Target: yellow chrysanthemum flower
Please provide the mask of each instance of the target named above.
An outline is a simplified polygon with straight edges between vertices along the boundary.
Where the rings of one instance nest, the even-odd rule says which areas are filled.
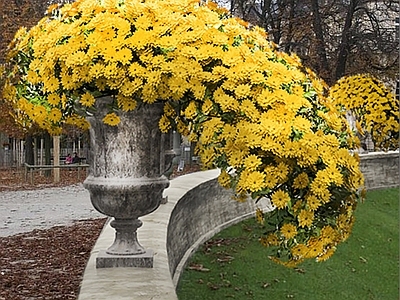
[[[203,113],[207,115],[208,114],[210,114],[213,108],[213,103],[208,97],[204,102],[201,109]]]
[[[39,123],[44,122],[47,116],[47,112],[46,108],[40,105],[35,105],[33,108],[33,114],[32,116],[35,122]]]
[[[187,107],[184,112],[184,114],[188,119],[192,119],[196,116],[197,110],[196,103],[193,101],[191,101]]]
[[[292,255],[298,259],[299,258],[301,258],[305,256],[308,250],[308,247],[306,245],[302,244],[298,244],[292,248],[291,251]]]
[[[314,214],[312,211],[306,210],[302,209],[304,210],[301,210],[298,216],[298,220],[300,228],[301,227],[309,227],[312,225],[314,218]]]
[[[130,80],[131,79],[124,80],[120,86],[118,87],[120,93],[125,96],[128,97],[132,96],[133,94],[139,90],[139,89],[143,84],[143,83],[142,79],[138,78],[134,78],[136,79]]]
[[[250,118],[253,122],[256,121],[256,122],[260,120],[261,115],[260,113],[252,101],[245,99],[247,100],[242,101],[240,108],[242,112]]]
[[[55,108],[52,108],[48,115],[48,119],[53,122],[57,122],[60,121],[61,117],[62,117],[62,113],[59,109]]]
[[[157,98],[157,92],[155,88],[150,84],[145,84],[142,89],[142,101],[146,103],[152,104],[152,103],[156,102]]]
[[[278,237],[274,234],[270,234],[266,237],[261,237],[260,240],[261,244],[266,247],[272,246],[276,246],[279,245],[279,241]]]
[[[243,165],[243,160],[246,154],[247,153],[241,150],[237,150],[239,151],[232,151],[230,155],[228,155],[228,162],[231,167],[239,168],[240,167]]]
[[[40,81],[40,79],[38,75],[35,71],[31,70],[29,70],[27,74],[27,80],[33,84],[38,84]]]
[[[166,133],[170,130],[171,126],[171,124],[170,120],[169,120],[167,115],[163,114],[159,121],[159,127],[161,131],[161,132]]]
[[[259,72],[255,72],[250,75],[250,79],[253,84],[261,84],[265,82],[265,78],[263,74]]]
[[[55,77],[50,77],[43,81],[43,87],[46,92],[52,93],[56,91],[59,87],[60,84],[57,78]]]
[[[178,132],[184,136],[187,136],[189,134],[188,125],[181,120],[179,118],[177,121],[176,127]]]
[[[215,156],[215,152],[213,148],[208,148],[210,149],[204,149],[200,154],[201,159],[204,166],[205,167],[207,168],[212,166],[213,165],[213,161]]]
[[[90,93],[87,92],[81,96],[80,101],[81,104],[87,107],[92,107],[95,102],[95,100],[94,96]]]
[[[307,244],[308,250],[306,256],[305,254],[305,258],[314,258],[322,254],[324,250],[324,246],[322,241],[320,239],[312,238],[307,242]]]
[[[320,237],[324,244],[326,245],[334,243],[334,244],[338,242],[339,235],[338,232],[333,229],[332,226],[328,225],[322,228],[320,235]]]
[[[163,109],[165,116],[172,117],[173,117],[177,114],[176,113],[174,109],[170,103],[168,102],[167,101],[164,105]]]
[[[299,211],[305,206],[305,203],[303,201],[299,200],[297,201],[296,201],[292,207],[295,214],[296,215],[298,215]]]
[[[57,106],[60,102],[60,98],[58,94],[52,93],[54,94],[49,94],[47,98],[48,103],[52,105],[53,106]]]
[[[63,88],[66,89],[74,89],[76,87],[76,83],[73,80],[72,76],[68,74],[65,73],[61,75],[61,83]]]
[[[293,187],[297,189],[303,189],[307,187],[309,183],[309,179],[307,173],[303,172],[302,172],[294,179],[293,183]]]
[[[272,189],[277,186],[278,182],[278,178],[274,173],[270,173],[266,172],[265,181],[265,187],[271,189]]]
[[[253,171],[248,174],[245,185],[248,189],[249,191],[254,192],[261,190],[264,186],[264,184],[265,174],[262,173],[257,171]]]
[[[314,195],[307,195],[306,197],[307,205],[309,209],[309,210],[314,211],[321,205],[321,201]]]
[[[255,171],[262,163],[261,159],[257,156],[253,154],[248,156],[247,156],[244,161],[244,165],[247,170],[251,171]]]
[[[330,166],[324,170],[324,174],[325,172],[328,178],[329,178],[330,182],[334,183],[337,186],[341,186],[343,183],[343,176],[340,171],[334,166],[332,165]]]
[[[203,85],[199,83],[195,84],[192,84],[190,88],[193,93],[194,97],[199,100],[203,100],[204,97],[206,92],[206,87]],[[209,110],[206,108],[209,107],[210,107],[208,102],[208,106],[206,105],[204,108],[204,113],[209,113]],[[206,104],[206,102],[203,103]]]
[[[224,170],[223,169],[218,177],[218,181],[220,184],[222,186],[226,188],[230,187],[231,179],[229,174]]]
[[[279,209],[284,209],[288,204],[288,203],[291,199],[288,193],[284,191],[280,190],[278,190],[272,194],[271,198],[273,205],[274,205]]]
[[[199,141],[203,144],[205,144],[210,143],[214,136],[214,131],[212,127],[208,127],[208,126],[204,128],[203,131],[202,136],[201,134]]]
[[[282,234],[286,239],[290,239],[296,236],[297,234],[297,227],[295,225],[288,223],[287,223],[283,225],[280,230]]]
[[[249,96],[250,94],[251,89],[250,85],[244,84],[242,84],[238,86],[237,87],[235,90],[235,94],[238,99],[245,98]]]
[[[282,182],[286,181],[287,176],[289,172],[289,166],[283,162],[279,162],[275,169],[275,173],[279,180]]]
[[[124,48],[118,51],[117,50],[116,60],[120,62],[121,64],[126,65],[129,63],[132,58],[132,54],[131,50],[127,48]]]
[[[104,124],[106,124],[112,126],[117,126],[120,122],[120,118],[114,113],[108,113],[103,119]]]
[[[315,178],[311,184],[311,190],[315,195],[319,196],[323,196],[328,190],[328,188],[330,181],[328,176],[325,176],[325,174],[321,172],[319,176],[317,172],[317,174],[318,178]]]
[[[317,262],[322,262],[327,260],[333,255],[336,250],[336,248],[334,247],[330,247],[332,248],[327,249],[321,254],[316,258]]]
[[[135,109],[137,105],[137,102],[133,99],[129,97],[121,96],[123,95],[118,95],[117,98],[119,107],[124,111],[126,112],[131,111]]]

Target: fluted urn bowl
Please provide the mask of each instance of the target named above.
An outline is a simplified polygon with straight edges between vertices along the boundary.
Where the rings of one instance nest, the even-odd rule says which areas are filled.
[[[104,214],[114,218],[110,225],[116,230],[114,243],[105,251],[109,254],[120,255],[130,255],[141,254],[146,251],[139,243],[137,239],[137,228],[143,224],[138,218],[152,212],[158,208],[161,202],[163,190],[169,185],[168,179],[164,176],[160,175],[162,171],[160,162],[162,145],[161,133],[158,127],[158,121],[163,111],[163,105],[159,103],[141,105],[133,111],[120,113],[120,123],[116,126],[105,125],[102,120],[109,111],[111,104],[115,100],[111,97],[103,97],[96,100],[96,110],[93,115],[86,118],[90,124],[90,133],[91,149],[89,175],[84,182],[84,187],[89,190],[91,201],[95,209]]]

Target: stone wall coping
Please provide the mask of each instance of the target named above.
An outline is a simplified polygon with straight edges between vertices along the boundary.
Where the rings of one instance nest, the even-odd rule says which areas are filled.
[[[397,151],[388,151],[386,152],[382,151],[376,152],[360,153],[359,155],[361,160],[367,160],[379,158],[385,159],[389,157],[399,157],[399,150],[395,150]]]

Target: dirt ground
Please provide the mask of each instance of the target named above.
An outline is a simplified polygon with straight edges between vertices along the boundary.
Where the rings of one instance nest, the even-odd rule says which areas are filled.
[[[80,178],[78,178],[78,169],[60,169],[60,183],[54,183],[54,178],[52,173],[47,177],[44,171],[35,171],[34,174],[33,184],[32,184],[28,173],[27,180],[25,180],[25,168],[0,168],[0,192],[3,191],[28,190],[45,188],[52,187],[57,187],[66,186],[83,182],[86,177],[86,170],[80,170]]]

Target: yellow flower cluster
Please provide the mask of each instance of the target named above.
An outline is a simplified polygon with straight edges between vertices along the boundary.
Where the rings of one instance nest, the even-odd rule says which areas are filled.
[[[197,142],[204,167],[219,167],[222,171],[218,180],[221,185],[234,190],[239,201],[245,200],[249,194],[255,199],[269,198],[276,209],[262,217],[260,211],[257,216],[259,221],[275,224],[260,241],[281,256],[274,259],[290,267],[306,258],[324,260],[332,254],[337,244],[347,238],[353,223],[353,211],[358,198],[358,189],[363,182],[357,158],[348,151],[355,145],[355,140],[345,120],[330,99],[324,97],[325,84],[313,73],[303,67],[297,56],[279,52],[266,38],[266,33],[258,27],[248,28],[246,23],[228,16],[227,12],[211,3],[203,4],[198,1],[184,0],[94,0],[80,0],[55,11],[28,32],[22,33],[17,37],[10,63],[20,67],[8,86],[8,97],[34,121],[48,120],[54,123],[73,119],[80,112],[89,112],[96,108],[96,96],[113,95],[116,103],[102,121],[111,126],[119,124],[118,111],[131,111],[140,103],[164,102],[164,113],[158,124],[163,133],[173,128]]]
[[[223,57],[225,66],[229,67],[249,50],[247,46],[232,47],[238,38],[244,22],[230,18],[220,19],[228,12],[212,3],[201,5],[199,1],[160,1],[156,0],[144,1],[127,1],[79,0],[71,4],[67,4],[60,8],[53,4],[48,11],[48,15],[29,31],[22,30],[15,36],[9,56],[11,64],[19,66],[20,70],[13,70],[14,79],[7,84],[21,87],[5,96],[11,101],[26,99],[48,113],[55,107],[61,111],[62,118],[56,121],[54,117],[46,118],[53,125],[59,124],[67,117],[76,113],[71,109],[80,105],[85,112],[95,108],[96,103],[94,98],[103,95],[114,95],[118,100],[112,110],[128,111],[134,109],[138,101],[150,103],[157,101],[179,101],[189,93],[195,100],[203,100],[207,88],[203,83],[215,81],[223,76],[224,69],[214,73],[209,62]],[[256,33],[260,30],[256,29],[247,34],[248,42],[255,43],[264,36]],[[185,127],[173,114],[170,121],[175,126]],[[41,123],[43,118],[36,115],[29,115],[34,122]],[[170,126],[165,122],[159,122],[164,131]],[[193,105],[185,112],[193,117]],[[32,86],[37,87],[36,92],[32,94]],[[16,104],[16,109],[22,109],[22,105]]]
[[[359,134],[364,135],[365,131],[370,133],[376,149],[391,150],[399,149],[399,131],[400,127],[399,120],[399,100],[382,82],[368,74],[360,74],[341,78],[330,90],[330,96],[335,103],[344,107],[345,111],[350,111],[356,118],[356,128]]]
[[[233,188],[242,200],[247,193],[256,199],[264,197],[269,198],[276,209],[265,216],[267,221],[276,225],[261,240],[263,245],[277,249],[281,256],[272,258],[286,266],[294,266],[307,258],[314,258],[318,261],[323,261],[333,254],[337,245],[348,237],[354,221],[353,214],[358,197],[358,190],[363,184],[363,177],[358,167],[358,158],[350,153],[352,137],[347,124],[329,100],[307,90],[312,82],[305,79],[303,83],[303,95],[293,99],[290,91],[286,91],[284,84],[274,90],[278,94],[284,91],[288,94],[272,106],[263,107],[258,100],[261,96],[251,99],[248,95],[247,102],[232,96],[238,102],[240,108],[236,111],[223,111],[222,107],[215,103],[211,112],[205,113],[199,108],[193,121],[203,128],[198,139],[200,153],[203,161],[210,165],[215,165],[223,169],[218,180],[222,186]],[[259,211],[256,217],[262,221]],[[287,253],[286,257],[281,253]]]

